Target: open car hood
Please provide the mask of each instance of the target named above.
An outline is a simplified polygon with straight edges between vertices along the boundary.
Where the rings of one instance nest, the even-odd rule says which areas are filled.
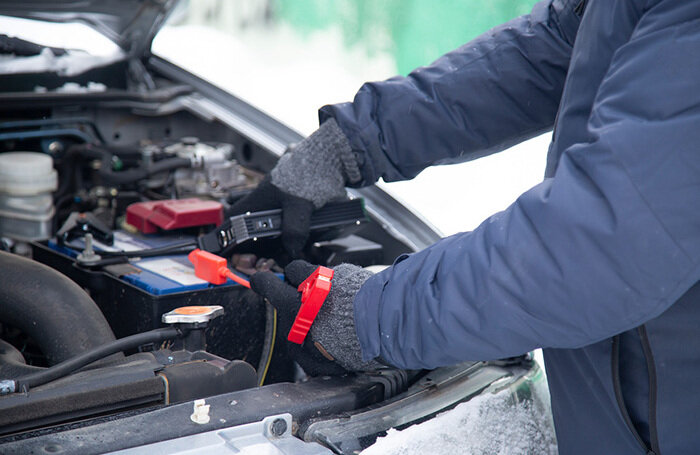
[[[153,38],[179,0],[84,0],[62,1],[32,0],[0,0],[0,15],[52,22],[80,22],[92,27],[116,43],[131,57],[143,56],[148,52]]]

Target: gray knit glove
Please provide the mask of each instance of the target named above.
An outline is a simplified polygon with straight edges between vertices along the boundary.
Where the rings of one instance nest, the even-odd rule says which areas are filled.
[[[275,167],[270,173],[272,184],[288,194],[311,201],[317,209],[333,199],[340,198],[346,196],[344,188],[347,184],[359,182],[361,176],[357,161],[346,136],[338,126],[335,119],[329,119],[313,134],[282,156]]]
[[[282,239],[284,247],[292,257],[299,257],[308,238],[312,211],[325,205],[328,201],[345,196],[345,185],[360,181],[361,176],[358,164],[348,140],[334,119],[329,119],[314,133],[282,156],[271,172],[253,192],[232,206],[227,212],[229,216],[242,213],[282,208]]]
[[[333,375],[342,374],[348,371],[365,371],[379,369],[382,365],[375,361],[363,362],[361,350],[355,329],[353,300],[363,283],[373,274],[363,268],[350,264],[342,264],[335,267],[330,291],[313,324],[303,344],[286,343],[291,355],[309,375]],[[270,272],[257,273],[250,278],[251,288],[266,299],[277,309],[280,331],[285,341],[301,304],[301,295],[297,290],[298,285],[314,272],[317,267],[304,261],[298,260],[289,264],[285,269],[286,283]]]

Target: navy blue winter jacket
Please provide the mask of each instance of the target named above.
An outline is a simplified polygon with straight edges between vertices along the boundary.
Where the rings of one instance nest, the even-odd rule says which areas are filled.
[[[321,120],[334,116],[358,155],[365,184],[411,178],[427,166],[475,159],[554,128],[545,179],[504,211],[489,218],[473,232],[453,235],[418,253],[400,257],[392,267],[368,280],[355,299],[355,321],[364,356],[407,368],[428,368],[465,361],[510,357],[540,347],[544,350],[560,452],[566,454],[700,454],[700,307],[700,182],[700,0],[548,0],[537,4],[531,13],[497,28],[410,75],[363,86],[352,103],[323,107]]]

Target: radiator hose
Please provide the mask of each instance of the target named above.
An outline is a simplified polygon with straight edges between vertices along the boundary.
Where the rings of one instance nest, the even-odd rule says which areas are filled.
[[[30,336],[38,345],[50,365],[54,365],[91,349],[115,340],[114,335],[102,313],[94,302],[82,288],[65,276],[53,269],[35,261],[13,254],[0,251],[0,324],[5,324],[15,327]]]

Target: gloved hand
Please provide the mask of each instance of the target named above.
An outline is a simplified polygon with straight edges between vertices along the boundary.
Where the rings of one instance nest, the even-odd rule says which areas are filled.
[[[283,210],[282,219],[282,242],[288,253],[294,258],[298,258],[308,238],[312,211],[325,205],[328,201],[346,196],[344,188],[346,184],[358,182],[361,176],[357,161],[347,138],[333,119],[329,119],[314,133],[282,156],[275,167],[253,192],[236,203],[226,213],[230,216],[242,213],[280,208]]]
[[[309,375],[338,375],[350,371],[365,371],[380,368],[381,364],[375,361],[363,362],[361,356],[361,349],[355,332],[353,302],[355,296],[364,282],[373,274],[360,267],[350,264],[342,264],[335,267],[330,291],[302,345],[286,342],[290,354]],[[315,271],[316,267],[302,260],[297,260],[290,263],[285,269],[285,282],[281,281],[276,275],[270,272],[260,272],[253,275],[250,280],[251,288],[257,293],[265,298],[278,310],[278,329],[285,340],[292,326],[301,304],[301,293],[297,291],[298,286]]]

